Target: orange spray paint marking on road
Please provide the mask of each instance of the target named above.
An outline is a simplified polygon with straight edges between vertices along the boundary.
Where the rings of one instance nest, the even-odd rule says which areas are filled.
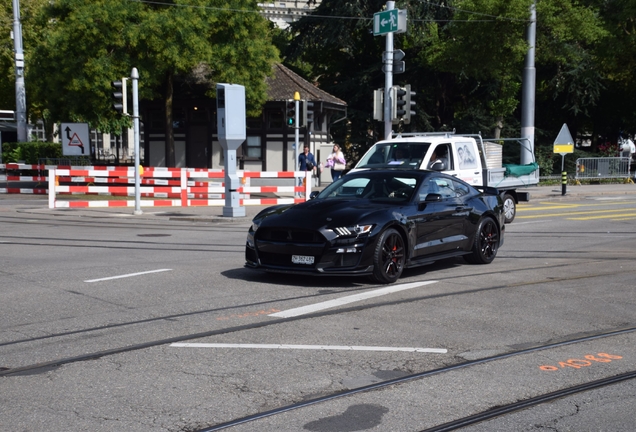
[[[539,366],[539,369],[545,371],[557,371],[567,367],[577,369],[590,366],[594,363],[591,362],[602,363],[608,363],[614,360],[622,359],[624,357],[617,355],[613,355],[605,353],[599,353],[595,355],[584,355],[585,360],[583,359],[568,359],[567,361],[558,363],[559,367],[550,365],[543,365]]]

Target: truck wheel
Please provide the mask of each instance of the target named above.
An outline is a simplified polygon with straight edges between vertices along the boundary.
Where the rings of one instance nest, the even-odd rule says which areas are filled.
[[[505,218],[505,223],[512,223],[515,217],[516,213],[516,205],[514,197],[510,194],[506,193],[503,198],[503,210]]]
[[[389,228],[380,234],[375,248],[374,259],[373,278],[377,283],[387,284],[395,282],[400,276],[404,268],[406,258],[406,254],[404,240],[400,234],[395,229]]]
[[[498,249],[500,239],[499,230],[494,220],[490,217],[486,217],[480,222],[473,241],[472,251],[469,255],[465,255],[464,258],[467,262],[474,264],[489,264],[495,259]]]

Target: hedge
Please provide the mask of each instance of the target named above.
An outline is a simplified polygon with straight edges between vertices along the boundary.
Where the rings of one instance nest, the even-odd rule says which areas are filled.
[[[9,163],[17,163],[18,161],[22,161],[26,164],[38,164],[40,159],[46,159],[44,158],[54,159],[64,157],[62,153],[62,147],[61,143],[33,142],[23,142],[21,143],[2,143],[2,161],[4,164]]]

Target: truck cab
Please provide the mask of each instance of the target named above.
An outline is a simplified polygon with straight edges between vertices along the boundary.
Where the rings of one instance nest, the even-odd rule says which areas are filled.
[[[503,199],[506,223],[512,222],[516,213],[516,204],[520,201],[529,201],[529,192],[519,192],[519,188],[538,184],[539,180],[538,164],[534,163],[529,166],[515,165],[516,169],[502,163],[504,141],[515,141],[524,146],[523,139],[493,139],[485,143],[481,136],[468,134],[462,135],[449,132],[439,133],[417,133],[398,135],[393,139],[380,141],[373,145],[363,156],[352,170],[369,169],[428,169],[440,171],[458,178],[475,187],[493,187],[498,189]],[[518,150],[518,147],[507,144],[508,148],[513,147]],[[519,168],[525,168],[521,175]]]
[[[482,182],[482,166],[480,162],[478,146],[474,138],[468,137],[453,137],[446,135],[440,136],[428,136],[424,139],[417,137],[399,138],[378,142],[366,153],[356,165],[354,169],[380,168],[405,169],[428,169],[437,170],[459,178],[474,186],[480,186]]]

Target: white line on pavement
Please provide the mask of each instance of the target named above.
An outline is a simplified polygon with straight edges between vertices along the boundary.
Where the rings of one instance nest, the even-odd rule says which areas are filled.
[[[447,353],[447,349],[407,347],[384,347],[362,346],[340,346],[318,345],[298,345],[276,344],[237,344],[215,343],[174,343],[169,346],[176,347],[199,348],[237,348],[260,349],[285,349],[308,350],[337,350],[360,351],[379,351],[402,352],[437,353],[443,354]]]
[[[283,311],[267,315],[273,317],[288,318],[311,313],[318,311],[368,299],[418,287],[438,282],[436,281],[420,281],[422,282],[417,282],[391,286],[389,287],[349,296],[324,302]]]
[[[83,281],[87,283],[97,282],[116,279],[131,277],[148,274],[169,271],[173,270],[171,269],[157,269],[159,270],[155,270],[149,271],[136,273],[121,275],[97,279],[87,280]]]

